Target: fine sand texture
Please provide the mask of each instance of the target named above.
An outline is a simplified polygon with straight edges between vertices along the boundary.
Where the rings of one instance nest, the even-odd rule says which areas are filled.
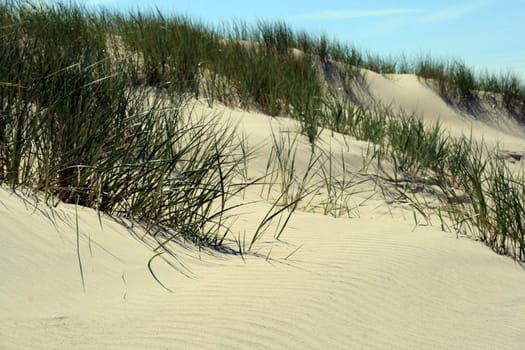
[[[371,198],[367,193],[374,186],[364,182],[354,202],[362,203],[359,196],[370,199],[352,215],[334,218],[308,208],[299,208],[278,242],[269,233],[256,244],[252,253],[242,256],[229,250],[221,251],[200,249],[189,243],[174,243],[170,248],[173,254],[158,255],[141,225],[101,214],[91,209],[62,204],[52,207],[1,187],[0,195],[0,349],[511,349],[523,349],[525,345],[525,270],[509,257],[499,256],[478,241],[441,230],[439,225],[415,224],[410,209],[392,207],[377,196]],[[384,77],[369,72],[368,81],[369,96],[432,121],[440,119],[451,132],[470,134],[502,145],[513,152],[525,152],[525,142],[519,128],[509,128],[511,121],[496,122],[473,118],[447,105],[431,90],[411,75]],[[272,131],[295,128],[293,121],[219,107],[210,109],[198,102],[193,111],[219,116],[239,125],[239,129],[258,150],[249,164],[250,177],[257,177],[264,171]],[[245,235],[248,241],[272,203],[261,198],[258,190],[251,190],[235,200],[251,204],[239,208],[231,232]],[[341,138],[324,130],[318,145],[346,157],[349,171],[359,172],[366,143]],[[309,148],[307,140],[300,140],[299,147]],[[298,155],[298,167],[308,161]]]

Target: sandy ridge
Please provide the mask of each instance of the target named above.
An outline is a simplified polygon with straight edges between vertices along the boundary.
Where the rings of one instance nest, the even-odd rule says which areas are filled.
[[[172,245],[175,258],[155,259],[151,265],[158,279],[173,292],[169,292],[156,282],[148,270],[148,262],[154,254],[150,243],[141,239],[144,232],[138,225],[101,215],[90,209],[61,204],[54,209],[1,187],[0,195],[0,349],[188,349],[499,349],[522,349],[525,343],[525,270],[509,258],[497,255],[478,242],[440,231],[439,227],[415,226],[410,215],[374,199],[353,218],[334,218],[300,210],[293,218],[280,243],[274,241],[270,234],[257,244],[257,256],[241,256],[200,250],[191,245]],[[439,97],[426,90],[412,77],[402,76],[393,81],[378,75],[369,78],[371,89],[386,101],[399,104],[405,110],[420,110],[428,120],[442,120],[446,127],[465,133],[481,121],[469,121],[439,103]],[[292,121],[218,107],[211,110],[202,106],[194,109],[200,113],[215,113],[237,124],[253,146],[268,141],[272,131],[297,127]],[[244,209],[233,227],[234,232],[252,232],[271,204],[260,199],[258,191],[246,193],[245,201],[260,200]],[[351,140],[349,144],[325,131],[319,144],[344,153],[351,171],[359,171],[364,143]],[[507,148],[516,151],[525,150],[523,139],[485,123],[476,135],[492,141],[504,140]],[[264,170],[269,144],[256,153],[250,176],[256,177]],[[86,291],[81,282],[77,251],[77,214],[81,258]],[[299,167],[307,161],[306,153],[302,150],[298,156]],[[401,87],[395,94],[387,85],[396,83]],[[299,150],[307,149],[308,144],[301,141]]]

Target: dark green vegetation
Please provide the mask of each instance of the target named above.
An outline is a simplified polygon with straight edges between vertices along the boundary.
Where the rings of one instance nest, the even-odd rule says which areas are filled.
[[[0,181],[13,189],[24,188],[43,193],[49,202],[56,198],[65,202],[88,206],[107,213],[145,222],[160,242],[173,239],[175,235],[206,245],[220,245],[227,231],[223,223],[230,208],[226,207],[226,200],[249,184],[233,181],[243,164],[246,154],[238,154],[244,140],[239,140],[233,128],[221,127],[208,121],[183,117],[184,100],[172,94],[169,100],[165,93],[144,85],[133,85],[136,67],[128,61],[111,57],[106,43],[109,24],[101,17],[95,17],[78,8],[62,6],[39,8],[3,3],[1,8],[0,75]]]
[[[401,59],[364,55],[354,48],[326,38],[294,31],[284,23],[261,23],[251,26],[240,23],[213,29],[184,17],[164,17],[159,13],[90,13],[78,6],[64,5],[45,6],[26,2],[2,1],[0,5],[0,181],[15,190],[23,188],[43,193],[50,202],[53,198],[146,222],[154,235],[163,236],[162,242],[181,236],[201,244],[220,245],[229,232],[226,222],[230,208],[226,201],[253,183],[238,180],[248,157],[244,140],[237,137],[234,129],[182,114],[188,97],[206,97],[211,106],[215,101],[248,109],[255,108],[271,115],[288,116],[298,120],[312,145],[311,165],[317,161],[313,154],[317,137],[323,128],[375,143],[379,166],[384,158],[394,163],[394,183],[409,177],[416,188],[431,188],[440,205],[437,211],[444,223],[461,232],[475,234],[498,252],[525,260],[525,195],[523,175],[512,173],[496,152],[468,138],[457,139],[447,136],[438,124],[428,126],[414,117],[394,113],[382,107],[362,106],[327,89],[321,82],[321,75],[330,62],[339,61],[348,71],[348,76],[358,78],[357,66],[381,73],[415,73],[437,89],[450,103],[468,105],[484,94],[497,95],[504,107],[520,121],[525,121],[525,87],[515,75],[477,74],[460,61],[435,60],[427,57],[410,62]],[[282,196],[265,218],[254,237],[258,238],[266,224],[280,212],[293,211],[307,190],[306,179],[298,186],[281,176]],[[347,187],[347,180],[335,181],[329,168],[323,172],[329,198],[324,204],[324,213],[349,211],[340,204],[348,202],[342,189]],[[293,167],[295,155],[283,145],[275,148],[277,162],[289,162],[275,165],[282,174]],[[402,192],[424,216],[427,210],[410,187]]]
[[[181,93],[189,92],[196,97],[203,96],[207,97],[212,105],[215,100],[245,108],[255,107],[273,116],[277,115],[290,114],[298,118],[308,118],[308,114],[319,106],[318,100],[322,91],[315,72],[307,57],[295,57],[286,43],[288,32],[280,32],[280,26],[261,25],[259,32],[241,25],[220,31],[210,29],[187,18],[181,17],[164,18],[160,13],[147,15],[140,13],[134,13],[126,16],[115,15],[112,19],[114,33],[119,35],[126,53],[136,53],[137,82],[155,86],[159,86]],[[251,36],[260,35],[256,40]]]

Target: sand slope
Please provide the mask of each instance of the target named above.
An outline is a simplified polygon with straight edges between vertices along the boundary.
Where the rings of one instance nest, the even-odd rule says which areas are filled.
[[[174,257],[161,256],[151,261],[152,270],[168,291],[156,281],[148,269],[148,262],[155,255],[141,228],[124,221],[97,214],[94,210],[61,204],[54,209],[0,187],[0,349],[363,349],[522,349],[525,345],[525,272],[519,264],[506,257],[499,256],[478,242],[440,231],[439,226],[415,226],[410,216],[404,217],[378,200],[361,210],[358,218],[336,218],[300,211],[294,217],[279,243],[270,234],[257,244],[254,255],[244,256],[201,250],[186,244],[173,245]],[[430,120],[441,117],[455,123],[453,114],[445,115],[448,105],[428,110],[437,99],[411,77],[400,77],[397,82],[376,75],[370,82],[377,94],[407,108],[420,108]],[[273,119],[263,115],[219,109],[213,111],[230,117],[248,137],[252,146],[264,143],[278,126],[293,127],[293,121]],[[242,209],[233,232],[253,233],[260,219],[271,206],[268,202],[260,201]],[[355,141],[342,146],[352,171],[358,171],[364,143]],[[267,146],[262,145],[249,169],[255,177],[265,169]],[[419,102],[395,95],[383,84],[404,84],[400,91],[411,91],[422,96]],[[503,129],[484,123],[484,137],[507,137]],[[326,148],[345,143],[325,132],[319,144]],[[508,135],[515,148],[523,147],[525,143],[518,137]],[[85,291],[81,281],[79,255],[83,270]],[[247,200],[258,197],[256,191],[247,193]],[[211,111],[203,106],[200,112]]]
[[[523,148],[523,138],[525,138],[525,129],[503,110],[492,103],[489,98],[483,98],[479,101],[475,102],[472,106],[460,108],[449,104],[445,101],[423,80],[412,74],[395,74],[385,76],[364,69],[365,83],[360,85],[357,94],[362,102],[369,103],[379,103],[389,107],[394,110],[401,110],[431,122],[439,121],[453,135],[470,134],[479,139],[483,138],[489,144],[501,143],[511,148]]]
[[[0,275],[3,281],[0,290],[2,309],[0,328],[1,349],[82,349],[103,348],[107,349],[248,348],[367,348],[405,348],[520,349],[525,341],[523,330],[525,271],[510,259],[496,255],[478,243],[467,239],[457,239],[434,228],[419,227],[413,231],[410,225],[387,220],[375,221],[331,218],[314,214],[298,213],[286,234],[287,243],[275,244],[269,259],[248,257],[245,262],[238,256],[202,254],[192,248],[177,248],[178,260],[192,271],[181,268],[179,273],[160,260],[152,264],[158,276],[173,293],[167,292],[154,281],[147,269],[147,263],[153,252],[130,234],[129,229],[104,216],[101,228],[94,210],[80,210],[81,253],[87,292],[82,291],[76,249],[75,207],[62,205],[53,213],[41,205],[37,210],[2,188],[0,195],[2,205]],[[296,246],[302,247],[288,259],[284,259]]]

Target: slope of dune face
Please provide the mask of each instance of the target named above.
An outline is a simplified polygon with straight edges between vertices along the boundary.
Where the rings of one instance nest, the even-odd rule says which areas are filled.
[[[498,143],[505,145],[511,148],[523,148],[523,140],[525,136],[525,128],[521,125],[502,107],[492,103],[488,97],[482,97],[471,106],[460,107],[451,105],[441,98],[431,86],[423,80],[412,74],[390,75],[385,76],[369,71],[364,71],[366,82],[360,89],[360,95],[363,101],[368,103],[375,102],[388,106],[394,110],[401,110],[430,122],[438,121],[455,136],[463,134],[470,134],[479,139],[483,139],[487,142],[494,145]]]
[[[81,349],[104,348],[119,349],[224,348],[233,349],[256,348],[342,348],[405,348],[520,349],[523,345],[522,317],[525,312],[523,293],[525,273],[517,264],[468,239],[458,239],[431,227],[416,227],[384,218],[378,221],[363,219],[335,219],[315,214],[298,213],[287,230],[284,243],[261,243],[258,248],[261,257],[228,255],[175,246],[176,259],[166,257],[176,268],[170,267],[160,258],[150,264],[156,276],[172,293],[162,288],[148,271],[148,260],[154,254],[148,246],[135,237],[141,233],[104,216],[99,220],[96,212],[62,205],[53,210],[41,205],[36,208],[29,202],[2,189],[0,194],[2,220],[0,225],[2,253],[0,259],[2,315],[0,321],[1,349]],[[260,204],[237,222],[236,229],[253,230],[257,212],[267,210],[266,204]],[[85,287],[83,292],[76,249],[76,228],[75,217],[79,216],[80,251]]]
[[[61,204],[54,209],[0,187],[0,349],[192,349],[391,349],[522,349],[525,339],[523,330],[525,271],[508,257],[499,256],[478,242],[441,231],[439,226],[415,226],[410,210],[390,206],[378,196],[369,198],[375,183],[358,180],[355,203],[366,203],[350,217],[330,218],[311,208],[303,208],[295,214],[280,241],[274,241],[271,230],[256,244],[252,253],[244,256],[199,249],[182,242],[172,244],[173,258],[165,254],[150,260],[156,253],[140,225],[98,214],[94,210]],[[367,80],[369,92],[374,99],[419,114],[428,121],[440,120],[453,133],[470,133],[494,141],[502,138],[518,151],[525,144],[514,131],[513,137],[501,126],[475,120],[454,110],[412,76],[383,77],[369,72]],[[256,151],[249,163],[249,177],[256,178],[264,174],[272,142],[272,133],[282,135],[298,134],[297,122],[218,107],[210,109],[198,103],[192,109],[195,113],[226,119],[235,124]],[[324,130],[317,145],[326,153],[334,152],[336,159],[345,159],[347,171],[362,175],[367,144]],[[238,209],[232,232],[249,240],[271,205],[256,187],[235,200],[248,205]],[[297,171],[307,167],[309,145],[305,137],[298,137]]]
[[[418,77],[412,74],[388,74],[382,75],[366,69],[360,69],[352,74],[350,79],[347,72],[348,67],[336,62],[327,62],[323,68],[322,78],[328,89],[343,90],[350,94],[355,102],[370,105],[378,105],[385,106],[394,111],[401,111],[407,114],[412,114],[421,119],[431,122],[440,122],[452,135],[457,136],[467,133],[479,139],[483,139],[491,145],[504,144],[511,148],[520,148],[524,151],[522,144],[525,137],[525,127],[519,124],[516,120],[502,105],[497,96],[492,94],[478,93],[478,98],[465,104],[455,105],[443,99],[432,86],[432,82]]]

